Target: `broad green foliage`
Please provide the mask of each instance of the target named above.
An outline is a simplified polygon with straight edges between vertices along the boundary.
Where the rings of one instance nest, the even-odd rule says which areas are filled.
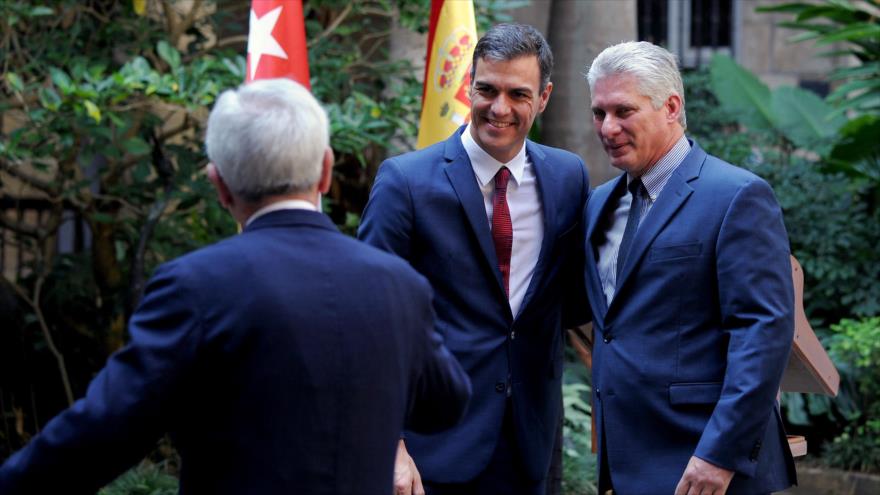
[[[851,390],[856,403],[854,408],[847,417],[848,423],[843,433],[836,437],[832,443],[826,446],[824,453],[826,461],[833,466],[862,471],[880,472],[880,316],[858,320],[846,319],[831,327],[834,332],[829,340],[831,354],[841,371],[844,385]]]
[[[795,30],[806,31],[790,39],[794,42],[814,41],[819,45],[841,44],[845,49],[826,52],[825,56],[851,55],[858,65],[835,69],[828,78],[841,82],[828,97],[827,101],[835,107],[835,115],[849,114],[855,119],[837,130],[838,134],[833,142],[833,149],[817,148],[803,142],[792,140],[799,146],[819,152],[823,157],[827,168],[866,178],[880,188],[880,132],[880,0],[819,0],[808,2],[796,2],[760,8],[760,12],[783,12],[793,14],[794,18],[779,25]]]
[[[824,0],[795,2],[758,8],[758,12],[783,12],[793,14],[795,19],[779,24],[784,27],[805,32],[793,37],[790,41],[797,42],[813,40],[820,46],[843,42],[847,49],[841,51],[837,50],[825,53],[826,56],[853,55],[859,62],[859,66],[839,69],[830,75],[831,79],[847,81],[829,95],[829,100],[840,104],[841,110],[852,110],[862,113],[877,114],[880,110],[880,0]]]
[[[792,87],[779,87],[772,91],[755,76],[725,55],[718,55],[713,58],[711,65],[711,75],[713,91],[718,95],[722,108],[738,117],[739,121],[753,131],[779,134],[796,146],[814,151],[823,155],[829,152],[841,126],[845,123],[846,119],[836,113],[834,108],[809,91]]]

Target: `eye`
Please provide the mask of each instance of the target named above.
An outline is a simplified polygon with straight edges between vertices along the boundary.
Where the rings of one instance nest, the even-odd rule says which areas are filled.
[[[605,112],[599,109],[593,109],[593,112],[592,110],[594,120],[603,120],[605,116]]]
[[[495,94],[494,88],[493,88],[489,86],[478,86],[477,88],[476,86],[476,91],[481,95],[486,96],[490,96]]]
[[[624,118],[631,115],[635,111],[633,108],[627,107],[622,107],[617,111],[617,115],[622,118]]]

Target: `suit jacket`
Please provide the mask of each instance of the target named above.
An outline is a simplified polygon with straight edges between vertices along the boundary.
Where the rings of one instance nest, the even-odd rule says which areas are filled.
[[[461,143],[462,127],[445,142],[384,161],[379,169],[358,235],[368,243],[405,258],[432,283],[435,293],[436,329],[472,379],[474,395],[463,421],[453,429],[434,435],[406,434],[407,447],[424,479],[436,482],[463,482],[474,478],[486,467],[497,444],[510,388],[517,441],[528,476],[537,480],[547,475],[561,409],[561,379],[563,359],[563,314],[575,324],[587,318],[584,305],[563,312],[564,301],[584,297],[581,273],[583,231],[579,219],[589,191],[587,174],[581,160],[571,153],[526,141],[526,150],[533,165],[543,209],[544,236],[537,264],[519,314],[514,319],[503,286],[483,200],[470,160]]]
[[[400,260],[339,233],[324,214],[303,210],[281,210],[259,217],[240,234],[161,266],[147,286],[145,295],[130,323],[131,342],[112,357],[90,385],[86,397],[47,424],[44,430],[0,469],[0,491],[3,495],[42,493],[91,493],[144,456],[164,431],[170,431],[182,456],[181,493],[240,494],[244,493],[391,494],[396,444],[408,417],[410,427],[431,432],[454,425],[464,410],[469,392],[468,379],[434,333],[430,288],[426,281]]]
[[[755,494],[780,490],[795,483],[794,466],[775,399],[792,344],[794,300],[788,242],[780,208],[769,185],[757,176],[706,154],[696,143],[668,181],[635,235],[611,303],[607,305],[597,271],[598,243],[604,241],[608,212],[616,206],[620,196],[612,193],[625,183],[625,175],[596,188],[584,213],[588,231],[586,282],[594,318],[593,383],[602,462],[607,459],[616,494],[672,493],[692,455],[737,472],[727,493]]]

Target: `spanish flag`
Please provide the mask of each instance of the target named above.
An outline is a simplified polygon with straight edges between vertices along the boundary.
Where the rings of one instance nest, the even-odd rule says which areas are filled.
[[[246,82],[260,79],[285,77],[296,81],[310,89],[310,81],[302,0],[253,0],[251,6],[249,28]]]
[[[416,148],[423,148],[447,138],[461,125],[468,122],[470,118],[470,100],[469,96],[470,72],[473,51],[477,41],[475,16],[472,0],[432,0],[423,92],[423,102]]]

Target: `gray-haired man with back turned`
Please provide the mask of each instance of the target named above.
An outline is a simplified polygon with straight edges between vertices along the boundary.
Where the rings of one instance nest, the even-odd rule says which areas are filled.
[[[181,494],[312,494],[388,495],[392,489],[393,462],[401,428],[432,433],[454,425],[463,413],[470,391],[468,379],[434,331],[430,288],[426,280],[399,259],[345,236],[317,209],[318,195],[329,187],[332,162],[326,113],[305,88],[288,80],[264,80],[222,93],[211,114],[207,128],[208,174],[221,202],[244,228],[242,233],[164,264],[156,270],[129,325],[131,342],[111,358],[89,387],[86,397],[48,423],[42,432],[0,468],[0,494],[91,493],[146,455],[163,432],[170,432],[182,457]]]

